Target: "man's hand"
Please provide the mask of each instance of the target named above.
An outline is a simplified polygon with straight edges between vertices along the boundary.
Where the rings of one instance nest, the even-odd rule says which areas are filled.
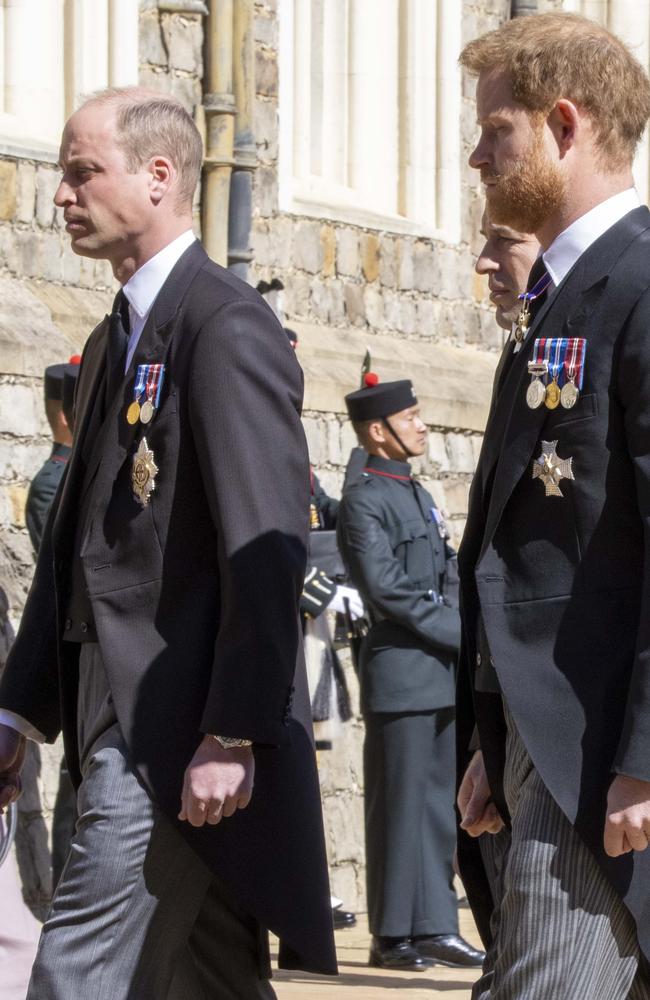
[[[604,848],[609,857],[618,857],[633,850],[642,851],[647,848],[650,840],[650,782],[622,775],[617,775],[610,786],[607,802],[607,813],[604,834]]]
[[[185,772],[179,819],[188,821],[193,826],[200,827],[207,823],[215,826],[224,817],[231,817],[238,808],[243,809],[247,807],[251,799],[254,781],[255,763],[252,747],[225,749],[214,739],[205,735]]]
[[[26,751],[26,739],[13,728],[0,724],[0,816],[4,813],[5,808],[20,796],[22,789],[20,774]]]
[[[457,803],[461,818],[461,828],[473,837],[477,837],[486,832],[496,834],[503,828],[504,824],[494,804],[491,800],[491,793],[483,760],[482,752],[478,750],[473,756],[463,778],[458,794]]]

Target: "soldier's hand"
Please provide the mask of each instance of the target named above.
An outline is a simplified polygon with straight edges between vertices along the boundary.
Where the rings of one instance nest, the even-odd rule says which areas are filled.
[[[604,848],[609,857],[617,857],[632,851],[643,851],[647,849],[650,841],[650,782],[622,775],[616,775],[610,787],[607,800],[607,811],[604,834]]]
[[[13,728],[0,724],[0,815],[4,813],[5,808],[20,796],[22,789],[20,773],[24,760],[26,749],[26,739]]]
[[[237,809],[245,809],[251,800],[254,781],[255,761],[252,748],[244,747],[225,749],[213,738],[205,736],[185,772],[179,819],[199,828],[205,824],[216,825],[225,817],[231,817]]]
[[[483,760],[482,751],[475,752],[466,771],[458,792],[457,803],[461,818],[461,828],[473,837],[477,837],[486,832],[496,834],[503,828],[504,824],[498,811],[491,799],[491,793]]]

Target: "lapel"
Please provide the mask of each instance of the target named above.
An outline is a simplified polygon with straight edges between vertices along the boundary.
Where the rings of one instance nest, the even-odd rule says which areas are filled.
[[[496,466],[479,560],[492,538],[511,494],[526,471],[540,437],[540,432],[548,413],[545,405],[534,411],[526,405],[525,392],[528,378],[527,365],[532,356],[533,344],[542,326],[545,337],[577,336],[605,292],[609,275],[621,255],[633,240],[650,226],[650,212],[642,206],[628,214],[595,242],[579,259],[549,301],[545,303],[536,318],[520,351],[514,359],[494,408],[486,433],[490,438],[482,466],[482,478],[485,485],[493,467]]]
[[[53,541],[55,545],[61,537],[69,503],[78,504],[86,467],[85,455],[91,438],[96,434],[99,418],[95,403],[96,399],[103,394],[103,381],[105,373],[106,344],[110,320],[107,314],[89,338],[84,354],[75,401],[75,428],[73,448],[67,467],[60,500],[58,504],[53,527]]]
[[[126,409],[132,400],[133,382],[139,364],[166,363],[173,334],[177,326],[176,317],[188,289],[197,272],[209,258],[197,240],[181,256],[157,296],[139,340],[135,353],[123,380],[121,387],[107,413],[104,427],[98,436],[89,463],[86,484],[90,485],[97,471],[96,489],[98,498],[107,495],[105,487],[114,482],[137,435],[146,436],[141,424],[130,425],[125,418]],[[169,372],[165,370],[165,385],[169,388]]]

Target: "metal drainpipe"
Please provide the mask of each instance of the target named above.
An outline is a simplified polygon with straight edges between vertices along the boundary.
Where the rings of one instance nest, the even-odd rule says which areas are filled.
[[[246,281],[249,264],[253,257],[250,245],[250,235],[252,212],[252,188],[253,174],[257,165],[257,155],[253,129],[255,85],[254,38],[254,0],[236,0],[233,30],[233,70],[236,113],[234,143],[234,165],[231,177],[228,225],[228,267],[242,279]]]
[[[225,267],[228,261],[228,224],[231,174],[234,162],[234,122],[236,111],[233,89],[233,41],[234,7],[240,0],[210,0],[207,25],[206,64],[206,84],[204,96],[204,107],[206,122],[206,149],[204,163],[204,181],[202,197],[202,239],[208,255]]]
[[[511,18],[528,15],[536,14],[538,11],[538,5],[537,0],[512,0],[511,5]]]

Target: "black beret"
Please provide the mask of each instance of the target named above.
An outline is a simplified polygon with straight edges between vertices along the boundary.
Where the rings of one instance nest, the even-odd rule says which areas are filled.
[[[417,404],[417,399],[411,380],[401,380],[378,384],[373,373],[368,373],[364,387],[346,396],[345,400],[350,419],[355,422],[361,422],[390,416]]]

